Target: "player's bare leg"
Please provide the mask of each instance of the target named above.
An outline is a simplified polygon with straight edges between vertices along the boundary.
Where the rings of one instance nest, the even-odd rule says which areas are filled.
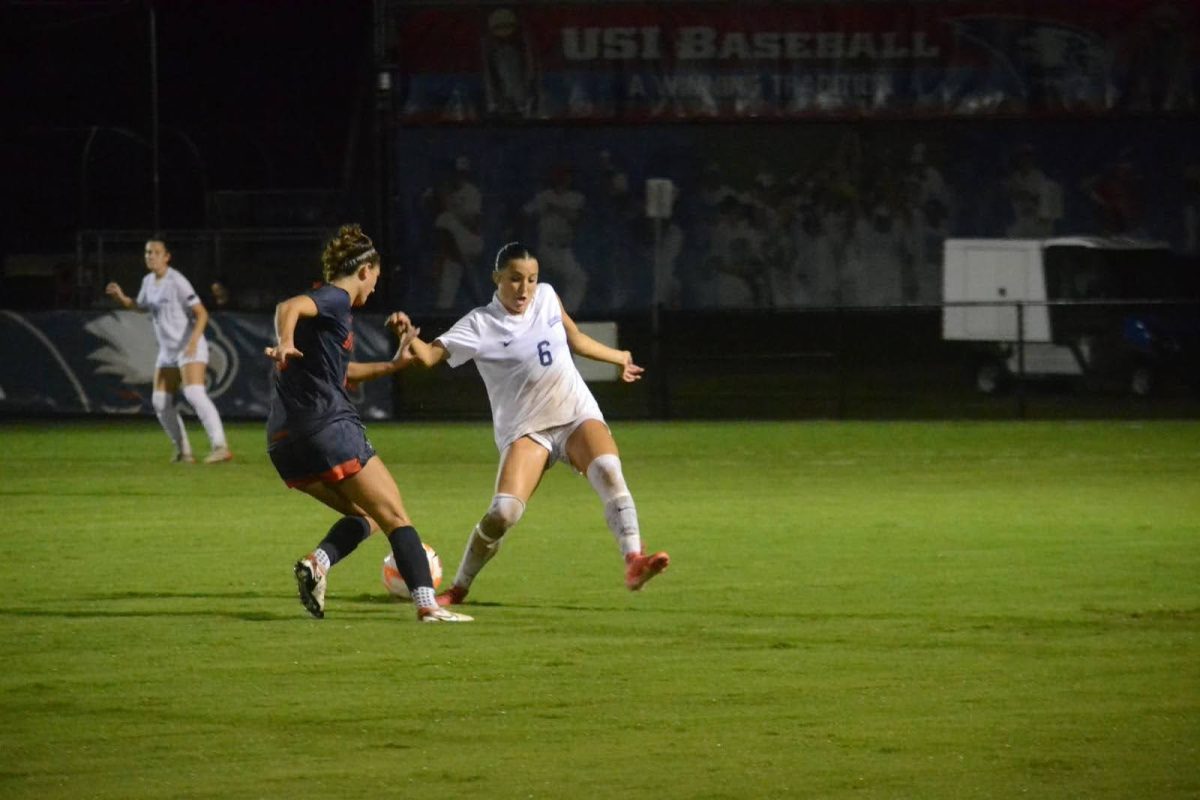
[[[460,622],[471,621],[471,617],[447,611],[439,607],[435,599],[428,561],[420,538],[404,508],[400,492],[391,474],[378,456],[370,458],[360,471],[332,486],[341,497],[362,509],[386,531],[396,564],[406,584],[412,588],[412,599],[417,611],[417,619],[422,622]]]
[[[495,494],[489,507],[470,535],[452,585],[437,597],[439,605],[447,606],[463,602],[475,577],[497,553],[503,537],[519,520],[524,512],[526,503],[538,486],[545,471],[550,452],[525,436],[506,448],[498,471]]]

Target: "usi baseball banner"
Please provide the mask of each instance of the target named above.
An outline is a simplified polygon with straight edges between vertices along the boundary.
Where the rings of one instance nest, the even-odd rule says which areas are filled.
[[[1042,0],[1038,2],[864,2],[855,3],[723,4],[704,3],[539,5],[427,7],[397,4],[393,12],[396,105],[401,122],[470,122],[482,120],[564,120],[727,119],[909,115],[954,116],[1186,111],[1196,108],[1198,13],[1195,3],[1158,0]]]

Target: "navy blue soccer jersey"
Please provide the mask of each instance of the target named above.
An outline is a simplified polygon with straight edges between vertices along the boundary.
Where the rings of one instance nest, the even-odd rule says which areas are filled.
[[[354,344],[350,295],[341,288],[327,284],[307,292],[316,305],[318,313],[315,317],[302,317],[297,321],[293,340],[303,357],[290,359],[283,368],[276,367],[273,377],[273,388],[267,424],[268,443],[272,444],[296,436],[305,437],[335,421],[349,419],[361,423],[357,410],[350,399],[346,385],[346,375]]]

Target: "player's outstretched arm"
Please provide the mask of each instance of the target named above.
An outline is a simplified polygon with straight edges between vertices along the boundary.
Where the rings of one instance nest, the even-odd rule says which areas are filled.
[[[572,353],[597,361],[614,364],[622,368],[621,380],[625,382],[633,382],[640,379],[644,371],[642,367],[633,362],[631,351],[612,348],[594,339],[581,331],[564,309],[562,313],[563,324],[567,337],[568,345]]]
[[[128,310],[143,310],[138,308],[134,299],[127,296],[117,282],[109,282],[105,288],[105,293],[125,309]]]
[[[294,345],[295,325],[301,317],[317,317],[318,310],[315,302],[308,295],[298,295],[278,303],[275,316],[276,345],[264,348],[264,353],[281,367],[285,365],[288,358],[302,358],[303,354]]]
[[[414,362],[426,367],[432,367],[439,363],[447,358],[448,352],[442,344],[436,341],[431,344],[424,341],[418,337],[414,337],[408,346]]]
[[[446,359],[448,354],[445,348],[440,342],[428,343],[419,337],[420,328],[414,326],[412,322],[404,312],[396,312],[389,316],[387,324],[401,339],[401,343],[399,356],[403,354],[405,367],[413,363],[426,367],[432,367]]]
[[[385,325],[399,337],[398,349],[390,361],[376,362],[350,362],[347,366],[347,381],[356,384],[391,375],[407,367],[415,360],[410,347],[410,342],[419,335],[420,329],[413,326],[408,317],[402,312],[395,312],[385,321]]]

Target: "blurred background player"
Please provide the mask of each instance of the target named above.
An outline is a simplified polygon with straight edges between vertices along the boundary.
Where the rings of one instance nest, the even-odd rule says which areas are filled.
[[[595,399],[574,364],[572,353],[619,366],[625,383],[639,380],[644,369],[634,363],[630,352],[609,347],[580,332],[551,285],[538,283],[538,262],[523,244],[512,242],[499,250],[492,278],[498,289],[489,305],[475,308],[429,345],[417,337],[410,325],[410,347],[416,360],[428,367],[445,360],[455,368],[473,359],[488,391],[500,461],[495,492],[489,507],[471,534],[452,586],[436,599],[445,606],[463,602],[478,571],[494,556],[505,533],[518,522],[546,470],[560,460],[586,476],[603,503],[606,522],[624,557],[626,587],[635,592],[670,564],[667,552],[644,555],[635,504],[624,479],[617,446]]]
[[[125,309],[151,312],[154,333],[159,345],[152,392],[152,404],[159,422],[175,446],[174,462],[191,463],[195,461],[183,422],[175,402],[181,383],[184,396],[195,411],[209,438],[211,449],[204,463],[219,463],[233,459],[219,414],[207,393],[205,383],[208,358],[208,345],[203,333],[210,317],[187,278],[169,265],[171,254],[164,238],[157,236],[145,242],[144,259],[148,274],[144,277],[136,299],[129,298],[116,281],[108,283],[104,291]]]
[[[353,347],[352,308],[361,306],[373,292],[379,276],[381,260],[372,243],[358,225],[344,225],[326,247],[322,256],[325,284],[279,303],[275,313],[276,345],[264,349],[276,365],[267,429],[268,455],[285,483],[306,493],[342,514],[317,547],[293,566],[301,601],[312,617],[323,618],[327,571],[348,555],[377,528],[386,531],[395,562],[411,594],[420,622],[464,622],[472,618],[440,608],[435,600],[429,565],[419,536],[406,511],[397,485],[365,436],[365,428],[347,392],[347,382],[359,382],[387,375],[405,366],[401,352],[390,362],[363,364],[350,361]]]

